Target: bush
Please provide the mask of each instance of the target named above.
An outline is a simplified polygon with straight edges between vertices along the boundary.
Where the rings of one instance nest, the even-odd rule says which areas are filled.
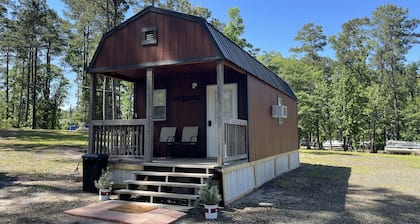
[[[95,187],[98,189],[111,189],[113,183],[112,178],[112,174],[109,170],[109,168],[105,169],[107,170],[102,170],[102,174],[97,182],[96,180],[95,183]]]
[[[221,199],[219,193],[218,187],[216,186],[211,186],[213,187],[207,186],[203,186],[205,187],[200,188],[199,192],[200,196],[200,201],[204,204],[210,205],[214,205],[219,203]]]

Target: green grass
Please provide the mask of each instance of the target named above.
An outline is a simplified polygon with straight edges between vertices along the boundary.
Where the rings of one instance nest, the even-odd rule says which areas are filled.
[[[46,175],[66,175],[70,173],[76,168],[77,164],[80,160],[79,153],[82,154],[82,150],[86,148],[87,142],[87,133],[74,132],[54,130],[37,130],[15,129],[0,129],[0,159],[0,172],[15,175],[29,175],[34,177]]]
[[[49,148],[54,147],[64,146],[71,147],[83,147],[87,145],[87,133],[83,132],[72,132],[60,130],[41,130],[19,129],[0,129],[0,145],[16,150],[22,149],[25,150],[31,149],[32,150],[40,150]]]
[[[386,157],[389,158],[393,158],[405,163],[409,166],[413,168],[419,168],[420,170],[420,156],[410,155],[406,155],[388,154],[381,154],[380,156]]]
[[[366,158],[372,158],[376,157],[387,158],[391,160],[395,159],[399,161],[412,168],[420,168],[420,156],[416,156],[412,154],[388,154],[380,153],[358,152],[351,152],[347,151],[347,152],[335,150],[312,150],[300,149],[302,156],[302,162],[312,164],[337,165],[343,165],[343,161],[337,160],[335,155],[340,155],[344,157],[348,156],[355,157],[361,157],[357,160],[362,161]],[[354,171],[362,173],[367,173],[371,169],[366,166],[357,166],[353,167]],[[319,156],[323,156],[323,160],[319,160]]]

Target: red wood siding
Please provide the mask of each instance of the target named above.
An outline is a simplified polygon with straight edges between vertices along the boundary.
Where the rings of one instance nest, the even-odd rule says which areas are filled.
[[[249,119],[248,123],[249,127],[249,140],[250,160],[253,161],[274,155],[291,151],[298,149],[297,107],[297,103],[285,94],[250,75],[248,75],[248,111]],[[282,96],[283,105],[288,106],[288,116],[285,120],[284,118],[282,126],[278,124],[278,119],[271,116],[271,106],[277,103],[278,96]]]
[[[166,121],[154,121],[154,156],[166,156],[166,147],[158,145],[160,131],[161,127],[170,126],[177,126],[177,131],[176,141],[181,138],[182,127],[187,126],[199,126],[199,143],[196,154],[184,156],[205,158],[207,142],[206,135],[207,122],[206,113],[206,85],[216,85],[216,67],[215,63],[213,71],[203,70],[188,74],[162,74],[158,72],[155,76],[154,89],[167,89],[167,117]],[[225,83],[238,83],[238,117],[245,120],[247,116],[246,105],[246,75],[240,74],[232,70],[225,70]],[[144,80],[138,80],[136,87],[136,112],[139,118],[145,118],[145,85]],[[198,100],[179,100],[183,96],[196,98]],[[197,82],[199,86],[195,89],[191,88],[191,82]],[[192,150],[178,153],[179,157]]]
[[[217,56],[217,51],[208,36],[201,23],[161,14],[154,12],[150,12],[130,22],[120,29],[114,32],[106,38],[102,46],[97,53],[96,60],[93,65],[93,69],[143,64],[153,62],[176,61],[190,59]],[[141,29],[145,27],[157,27],[157,34],[158,40],[156,45],[147,45],[143,46],[141,43]]]

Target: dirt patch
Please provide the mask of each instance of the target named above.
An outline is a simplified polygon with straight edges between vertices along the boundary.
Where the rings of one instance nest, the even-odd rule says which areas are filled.
[[[92,220],[70,216],[63,213],[66,210],[83,206],[93,203],[97,203],[97,194],[86,193],[82,191],[82,166],[77,171],[76,169],[80,155],[80,149],[66,148],[64,151],[55,149],[51,150],[47,153],[34,153],[35,155],[29,158],[21,158],[20,163],[17,160],[15,164],[5,164],[1,163],[0,184],[0,223],[92,223]],[[17,153],[22,153],[8,149],[0,148],[0,152],[1,158],[9,158],[22,155]],[[32,164],[42,164],[38,166],[48,166],[52,164],[61,164],[61,168],[46,170],[37,166],[32,168]]]

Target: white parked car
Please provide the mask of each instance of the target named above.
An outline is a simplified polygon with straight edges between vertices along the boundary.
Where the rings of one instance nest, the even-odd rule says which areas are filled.
[[[402,141],[389,140],[386,144],[385,149],[384,149],[386,153],[409,153],[420,152],[420,142],[416,142]]]
[[[342,141],[334,140],[332,140],[331,143],[333,149],[343,149],[343,145],[344,145]],[[330,149],[330,141],[328,140],[322,143],[324,145],[322,145],[324,149]]]

